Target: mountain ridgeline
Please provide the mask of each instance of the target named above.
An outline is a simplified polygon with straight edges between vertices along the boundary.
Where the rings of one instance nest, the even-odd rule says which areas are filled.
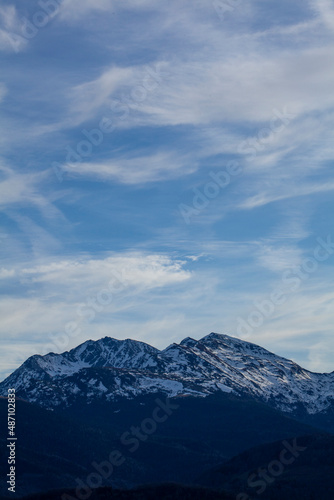
[[[222,334],[211,333],[198,341],[188,337],[178,344],[173,344],[161,351],[145,343],[133,340],[118,340],[108,337],[95,341],[90,340],[71,350],[62,354],[51,353],[44,356],[35,355],[26,360],[23,364],[0,384],[0,396],[6,396],[8,387],[14,387],[18,397],[46,408],[64,408],[82,401],[90,403],[105,401],[111,402],[159,392],[171,397],[186,396],[203,397],[220,392],[251,398],[291,415],[305,414],[311,417],[318,415],[331,415],[334,404],[334,372],[322,374],[309,372],[292,361],[276,355],[257,345]]]
[[[19,445],[17,449],[17,491],[11,498],[64,499],[64,490],[72,498],[80,498],[79,490],[89,499],[122,498],[137,499],[171,498],[246,499],[256,499],[257,490],[265,488],[265,498],[272,500],[323,500],[334,497],[334,455],[333,430],[334,396],[333,389],[334,373],[325,374],[313,373],[256,345],[230,336],[212,333],[197,341],[188,337],[178,344],[173,344],[161,351],[143,342],[105,337],[97,341],[90,340],[67,352],[32,356],[0,384],[0,421],[7,422],[7,401],[8,387],[16,390],[16,426]],[[288,465],[278,463],[285,448],[294,449],[294,444],[304,452]],[[6,480],[7,464],[3,460],[0,464],[0,498],[8,497]],[[88,478],[100,473],[102,489],[94,489],[86,496]],[[107,460],[116,449],[121,463],[110,472]],[[7,455],[7,436],[0,436],[1,455]],[[264,469],[268,475],[266,480],[258,476]],[[279,476],[275,476],[277,467],[283,469]]]

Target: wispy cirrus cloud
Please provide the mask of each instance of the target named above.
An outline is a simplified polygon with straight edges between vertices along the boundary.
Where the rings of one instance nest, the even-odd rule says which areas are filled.
[[[41,190],[41,186],[49,178],[49,171],[20,173],[9,167],[4,165],[0,165],[0,173],[2,174],[0,180],[0,206],[5,210],[9,208],[13,209],[21,207],[34,206],[47,218],[63,218],[62,214],[50,200]]]
[[[28,40],[18,34],[21,29],[22,23],[20,19],[19,14],[14,4],[0,6],[0,51],[11,52],[18,52],[22,50],[27,46]]]
[[[0,268],[0,279],[7,290],[1,297],[0,306],[2,321],[0,335],[3,341],[15,340],[23,340],[28,336],[40,349],[46,344],[52,345],[52,339],[59,337],[65,330],[67,323],[75,321],[78,334],[72,341],[73,346],[86,339],[87,333],[92,327],[99,332],[95,334],[97,339],[102,328],[108,335],[114,323],[130,314],[138,319],[144,310],[148,313],[150,302],[162,293],[179,293],[179,288],[191,278],[191,274],[185,267],[187,262],[161,254],[149,254],[141,252],[122,252],[96,257],[83,255],[62,260],[46,260],[36,259],[34,265],[22,262],[20,266]],[[119,330],[115,335],[123,334]]]
[[[74,23],[80,21],[81,19],[95,11],[105,13],[115,12],[116,11],[126,9],[140,9],[138,10],[146,9],[154,5],[153,0],[125,0],[121,2],[120,1],[100,0],[63,0],[62,5],[62,12],[61,17],[64,21]]]
[[[319,14],[323,24],[329,28],[330,30],[334,30],[334,12],[333,3],[329,0],[313,0],[311,3],[315,11]]]
[[[176,178],[194,172],[198,167],[195,159],[191,154],[178,155],[174,152],[168,152],[164,151],[146,155],[137,155],[131,158],[126,158],[113,159],[99,163],[78,163],[71,166],[67,164],[62,165],[61,169],[71,177],[75,178],[80,177],[92,178],[96,180],[115,181],[126,184],[138,184],[161,181]]]
[[[275,58],[272,53],[258,55],[255,50],[246,49],[247,56],[241,56],[238,50],[222,58],[214,52],[208,61],[206,55],[196,54],[196,58],[186,63],[174,61],[157,61],[154,65],[163,67],[157,77],[161,80],[159,92],[147,92],[143,102],[135,102],[131,114],[122,121],[121,127],[153,126],[204,125],[243,121],[256,124],[272,120],[274,109],[287,107],[297,118],[313,111],[327,111],[334,107],[334,100],[330,91],[334,83],[334,71],[331,65],[326,64],[332,55],[332,47],[297,49],[283,55],[278,50]],[[100,115],[110,109],[111,99],[126,97],[131,101],[130,93],[136,85],[140,85],[145,77],[146,66],[114,67],[104,71],[94,80],[88,81],[72,88],[68,113],[78,124]],[[259,95],[262,99],[248,99],[252,95]],[[315,68],[310,75],[309,67]],[[222,95],[230,97],[222,100]]]

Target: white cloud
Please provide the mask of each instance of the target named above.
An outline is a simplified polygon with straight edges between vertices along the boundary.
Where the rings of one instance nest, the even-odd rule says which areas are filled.
[[[175,292],[191,278],[191,273],[184,269],[185,262],[160,254],[147,254],[136,252],[128,253],[116,253],[100,258],[81,257],[56,260],[29,266],[3,267],[0,271],[0,276],[4,284],[14,287],[19,286],[17,292],[4,294],[0,303],[0,313],[2,320],[0,328],[0,337],[3,343],[10,339],[17,344],[24,346],[21,358],[22,363],[26,356],[44,350],[57,350],[52,340],[51,333],[59,339],[64,332],[68,322],[75,322],[80,331],[76,337],[71,339],[72,347],[87,339],[110,334],[111,326],[123,321],[120,316],[126,318],[127,325],[134,324],[133,314],[137,317],[150,309],[150,304],[161,294]],[[96,312],[96,319],[91,323],[78,310],[79,305],[92,313]],[[5,369],[11,368],[5,351],[1,351],[1,363]],[[29,354],[27,350],[28,339],[31,344]],[[113,335],[119,337],[121,330]]]
[[[238,266],[223,265],[218,273],[216,267],[201,270],[200,266],[192,276],[185,270],[183,262],[176,261],[165,255],[136,253],[114,254],[99,258],[80,257],[15,268],[18,274],[6,277],[10,282],[20,277],[23,297],[5,296],[0,305],[1,321],[0,334],[5,340],[9,336],[24,347],[20,363],[25,355],[53,350],[58,352],[74,346],[90,338],[97,339],[107,335],[118,338],[137,338],[162,348],[174,341],[178,341],[187,336],[198,338],[211,331],[237,335],[237,319],[240,315],[246,318],[250,310],[254,309],[254,300],[262,301],[268,299],[270,293],[280,282],[268,284],[258,279],[256,288],[250,283],[247,290],[236,283],[250,279],[238,255]],[[288,344],[291,352],[297,352],[297,361],[307,367],[315,367],[305,354],[305,350],[314,344],[314,332],[320,332],[329,350],[334,346],[332,339],[332,319],[333,295],[325,283],[332,271],[320,267],[318,271],[302,284],[301,289],[294,293],[290,293],[285,304],[275,308],[274,313],[264,320],[263,326],[254,330],[250,339],[279,354],[285,352]],[[113,300],[98,313],[92,323],[88,323],[78,316],[77,307],[98,296],[101,291],[107,289],[109,281],[114,280],[113,273],[124,278],[126,285],[113,294]],[[58,349],[52,345],[52,339],[57,337],[59,342],[63,337],[66,323],[75,321],[80,328],[80,333],[71,339],[70,344]],[[249,246],[228,242],[225,246],[230,252],[230,259],[243,247],[243,256],[251,251],[256,257],[256,242]],[[316,368],[322,371],[333,370],[333,359],[328,354]],[[3,367],[7,367],[7,359],[3,359]],[[27,339],[32,342],[28,352]],[[219,254],[225,254],[222,246]],[[4,269],[7,274],[12,269]]]
[[[309,353],[308,358],[309,362],[309,366],[311,371],[320,372],[324,371],[324,367],[328,366],[328,371],[334,371],[332,365],[328,365],[328,360],[333,359],[334,355],[334,346],[329,348],[328,339],[324,338],[323,337],[322,341],[315,343],[308,348]]]
[[[124,9],[146,9],[157,4],[152,0],[63,0],[62,5],[61,18],[68,22],[78,22],[84,17],[95,11],[105,13],[113,14],[117,11]]]
[[[104,107],[106,112],[107,105],[111,94],[117,91],[121,87],[133,81],[135,68],[122,68],[114,66],[101,74],[97,79],[77,85],[70,90],[70,97],[71,101],[69,113],[71,121],[79,124],[95,116],[97,111]]]
[[[276,245],[268,245],[264,243],[259,246],[259,250],[258,259],[262,266],[270,270],[277,272],[281,272],[286,269],[290,269],[296,267],[301,263],[303,253],[301,249],[291,246],[283,246],[279,247],[276,241]]]
[[[334,30],[334,11],[333,2],[330,0],[311,0],[311,4],[316,12],[318,12],[321,19],[324,25],[328,27],[330,30]]]
[[[47,197],[41,187],[44,181],[48,178],[49,172],[19,173],[11,168],[0,164],[0,206],[5,210],[9,208],[13,209],[18,207],[29,206],[34,206],[38,208],[45,218],[60,218],[64,220],[63,215]]]
[[[103,259],[96,259],[82,258],[67,260],[58,260],[49,264],[32,267],[21,268],[21,275],[33,283],[43,283],[49,286],[59,286],[63,291],[71,285],[76,292],[84,287],[88,292],[97,291],[107,284],[109,275],[110,279],[119,274],[124,280],[125,286],[135,286],[144,290],[152,287],[163,286],[188,279],[191,275],[182,269],[184,263],[180,261],[174,261],[163,255],[143,255],[135,253],[132,254],[112,255]]]
[[[70,177],[85,176],[103,180],[116,181],[126,184],[137,184],[176,178],[194,172],[198,167],[197,163],[190,154],[178,155],[174,152],[160,152],[144,156],[140,155],[130,158],[121,158],[118,160],[111,160],[100,163],[80,163],[71,167],[63,164],[62,169],[68,173]]]
[[[0,169],[4,174],[5,178],[0,181],[0,203],[2,206],[6,206],[19,203],[22,204],[29,203],[36,204],[40,204],[41,198],[36,187],[38,175],[34,174],[19,174],[10,169],[1,167]]]
[[[62,8],[60,14],[60,18],[69,21],[74,22],[80,20],[84,16],[88,14],[93,11],[107,12],[113,9],[114,0],[62,0]]]
[[[2,250],[5,256],[7,250],[7,254],[12,258],[27,251],[36,257],[41,257],[44,255],[52,254],[60,250],[61,244],[53,233],[54,225],[61,222],[62,227],[68,227],[68,223],[62,212],[58,209],[54,203],[54,195],[48,195],[45,189],[45,182],[49,176],[49,172],[20,173],[4,165],[0,165],[0,206],[2,211],[10,221],[10,225],[13,231],[10,236],[6,233],[6,244]],[[42,218],[34,212],[24,212],[28,209],[37,209]]]
[[[281,353],[287,357],[292,358],[298,363],[306,368],[323,372],[333,372],[333,358],[334,342],[333,337],[332,314],[334,299],[333,293],[326,283],[329,275],[333,275],[332,268],[320,268],[301,283],[300,288],[296,291],[286,290],[283,295],[286,301],[278,306],[272,306],[272,313],[258,313],[262,303],[263,311],[269,311],[268,303],[271,291],[284,288],[281,280],[279,280],[269,288],[267,286],[261,291],[250,293],[248,297],[248,308],[244,301],[236,316],[248,321],[249,315],[255,311],[264,319],[258,327],[250,327],[248,334],[244,339],[261,345],[276,353]],[[236,331],[237,327],[236,319],[232,325],[232,331]],[[240,303],[244,295],[240,294]],[[327,351],[323,352],[325,344]],[[293,352],[294,356],[288,354]]]
[[[325,111],[334,106],[334,98],[331,90],[334,85],[334,69],[328,63],[332,53],[332,47],[317,47],[290,51],[284,54],[258,54],[248,50],[242,56],[239,52],[220,58],[213,52],[211,60],[202,60],[203,55],[199,54],[191,62],[172,61],[165,65],[165,73],[158,92],[147,92],[147,96],[124,122],[123,126],[154,125],[204,125],[225,122],[237,122],[242,121],[258,123],[269,122],[273,117],[273,109],[286,107],[297,116],[314,111]],[[110,96],[117,86],[123,85],[125,90],[136,82],[136,76],[142,74],[143,68],[114,68],[102,73],[95,81],[85,83],[78,87],[80,107],[91,115],[93,111],[100,111],[103,104],[107,110]]]
[[[39,305],[46,310],[43,314],[47,318],[48,310],[45,306],[47,302],[61,304],[61,308],[68,308],[85,301],[88,295],[95,295],[108,288],[109,284],[120,292],[141,293],[162,287],[172,286],[185,281],[191,277],[190,273],[183,269],[185,263],[160,254],[143,254],[135,252],[132,253],[113,254],[99,258],[82,257],[67,259],[60,259],[33,266],[21,266],[1,268],[1,278],[7,282],[17,282],[19,278],[22,288],[28,289],[31,299],[27,299],[27,303],[34,303],[40,313]],[[18,316],[16,320],[12,314],[13,310],[5,312],[8,306],[7,301],[25,301],[26,299],[12,299],[8,296],[2,303],[3,312],[10,323],[17,324],[16,334],[20,333],[20,328],[25,329],[28,323],[22,324]],[[48,328],[54,327],[52,320]],[[40,331],[41,327],[34,326]]]
[[[334,70],[328,63],[332,53],[332,47],[294,51],[274,57],[249,54],[245,57],[239,55],[226,60],[182,64],[182,70],[174,66],[169,69],[171,75],[167,85],[159,95],[144,103],[142,112],[148,116],[141,121],[159,125],[202,124],[225,121],[236,122],[241,120],[258,123],[271,120],[273,116],[273,109],[287,106],[289,110],[298,115],[315,110],[326,110],[334,105],[334,99],[330,89],[334,86]]]
[[[291,185],[288,189],[284,190],[283,186],[278,190],[270,192],[264,190],[260,193],[247,199],[240,204],[240,208],[245,209],[251,209],[269,204],[278,201],[287,200],[285,199],[291,198],[307,196],[320,193],[329,192],[334,190],[334,182],[325,183],[315,184],[305,183],[300,186],[296,185]]]
[[[19,34],[21,31],[21,24],[18,13],[14,5],[4,5],[0,7],[0,50],[12,52],[19,52],[25,48],[28,42],[28,40],[23,37]]]
[[[15,270],[13,269],[9,269],[1,268],[0,271],[0,279],[5,279],[13,277],[15,274]]]

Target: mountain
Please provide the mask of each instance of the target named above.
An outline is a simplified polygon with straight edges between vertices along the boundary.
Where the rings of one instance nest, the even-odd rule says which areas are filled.
[[[142,342],[131,340],[118,340],[106,337],[97,341],[90,340],[64,354],[51,353],[44,356],[33,355],[0,384],[0,395],[6,396],[8,387],[15,387],[18,397],[46,408],[64,408],[84,401],[91,404],[100,401],[117,401],[160,392],[170,396],[187,396],[206,397],[217,392],[230,393],[237,396],[250,397],[292,415],[327,416],[328,422],[333,414],[334,402],[334,372],[328,374],[313,373],[302,368],[292,361],[276,355],[257,345],[225,335],[212,333],[197,341],[188,337],[179,344],[173,344],[161,351]]]
[[[156,486],[149,485],[140,487],[132,490],[119,490],[108,487],[100,488],[94,491],[89,498],[93,500],[172,500],[235,500],[235,496],[219,491],[214,491],[210,489],[172,484],[167,484],[169,483]],[[24,500],[62,500],[66,494],[68,498],[76,498],[75,490],[69,490],[65,491],[61,490],[60,491],[50,492],[25,497]]]
[[[263,497],[267,500],[326,500],[334,498],[334,435],[316,434],[315,435],[303,436],[291,441],[280,441],[259,446],[246,451],[217,467],[205,473],[198,479],[198,484],[209,486],[213,488],[222,489],[234,495],[234,499],[239,494],[241,498],[255,499]]]
[[[142,426],[150,419],[157,405],[157,399],[166,402],[163,394],[151,394],[131,399],[123,398],[116,402],[97,401],[95,405],[80,404],[48,410],[37,405],[18,399],[16,403],[16,424],[18,443],[16,451],[17,482],[16,495],[8,492],[6,481],[8,466],[6,458],[8,454],[6,432],[0,434],[0,497],[20,498],[25,495],[39,492],[77,487],[78,480],[86,482],[91,473],[97,473],[96,464],[105,464],[113,450],[119,450],[125,460],[108,475],[104,477],[103,484],[118,488],[133,488],[143,484],[171,482],[193,484],[208,470],[218,466],[249,448],[279,440],[290,439],[307,434],[316,434],[320,431],[281,414],[282,413],[264,404],[225,393],[217,393],[206,397],[175,397],[170,400],[175,409],[168,419],[158,423],[154,433],[146,434],[140,441],[132,437],[124,441],[121,436],[132,434],[132,430]],[[7,422],[7,398],[0,398],[0,422]]]
[[[0,385],[0,421],[7,421],[7,387],[15,387],[17,395],[16,426],[18,439],[17,458],[18,481],[16,498],[53,489],[75,488],[108,461],[113,451],[118,450],[124,459],[103,482],[103,486],[110,486],[114,489],[137,488],[134,492],[114,492],[110,498],[150,498],[168,496],[168,490],[153,485],[169,482],[196,485],[207,471],[217,471],[235,458],[235,475],[239,466],[244,478],[247,471],[238,457],[252,448],[249,460],[258,456],[259,462],[275,459],[275,442],[320,434],[319,427],[333,430],[333,374],[315,374],[303,369],[291,361],[271,353],[259,346],[232,337],[212,333],[197,341],[189,337],[160,351],[144,343],[128,339],[123,341],[106,337],[97,341],[88,341],[68,352],[30,357]],[[6,474],[7,464],[3,460],[0,464],[0,495],[7,496]],[[173,496],[196,498],[196,490],[187,491],[176,485]],[[229,493],[234,489],[227,481],[224,468],[226,487],[210,473],[210,485],[217,484]],[[1,457],[7,455],[7,436],[0,436]],[[286,488],[282,482],[284,497],[288,499],[295,480],[293,476]],[[301,493],[307,490],[307,483],[298,483]],[[152,484],[144,490],[137,489],[142,484]],[[96,498],[103,498],[104,492],[96,492]],[[254,447],[269,445],[258,452]],[[315,480],[321,480],[321,468]]]

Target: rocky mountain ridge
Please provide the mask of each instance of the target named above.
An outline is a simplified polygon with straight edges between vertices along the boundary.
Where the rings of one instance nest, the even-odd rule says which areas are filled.
[[[139,395],[161,392],[171,397],[178,396],[191,396],[204,397],[219,391],[250,397],[270,405],[279,410],[292,413],[301,408],[309,414],[315,414],[328,411],[334,404],[334,372],[326,374],[313,373],[302,368],[292,361],[276,355],[257,345],[227,335],[212,333],[198,340],[187,337],[178,344],[174,343],[161,351],[145,343],[129,339],[119,340],[108,337],[95,341],[90,340],[67,352],[60,354],[51,353],[44,356],[35,355],[29,358],[16,370],[0,384],[0,395],[6,396],[8,387],[15,387],[18,397],[47,408],[66,407],[83,400],[90,404],[97,400],[115,401],[121,398],[133,398]]]

